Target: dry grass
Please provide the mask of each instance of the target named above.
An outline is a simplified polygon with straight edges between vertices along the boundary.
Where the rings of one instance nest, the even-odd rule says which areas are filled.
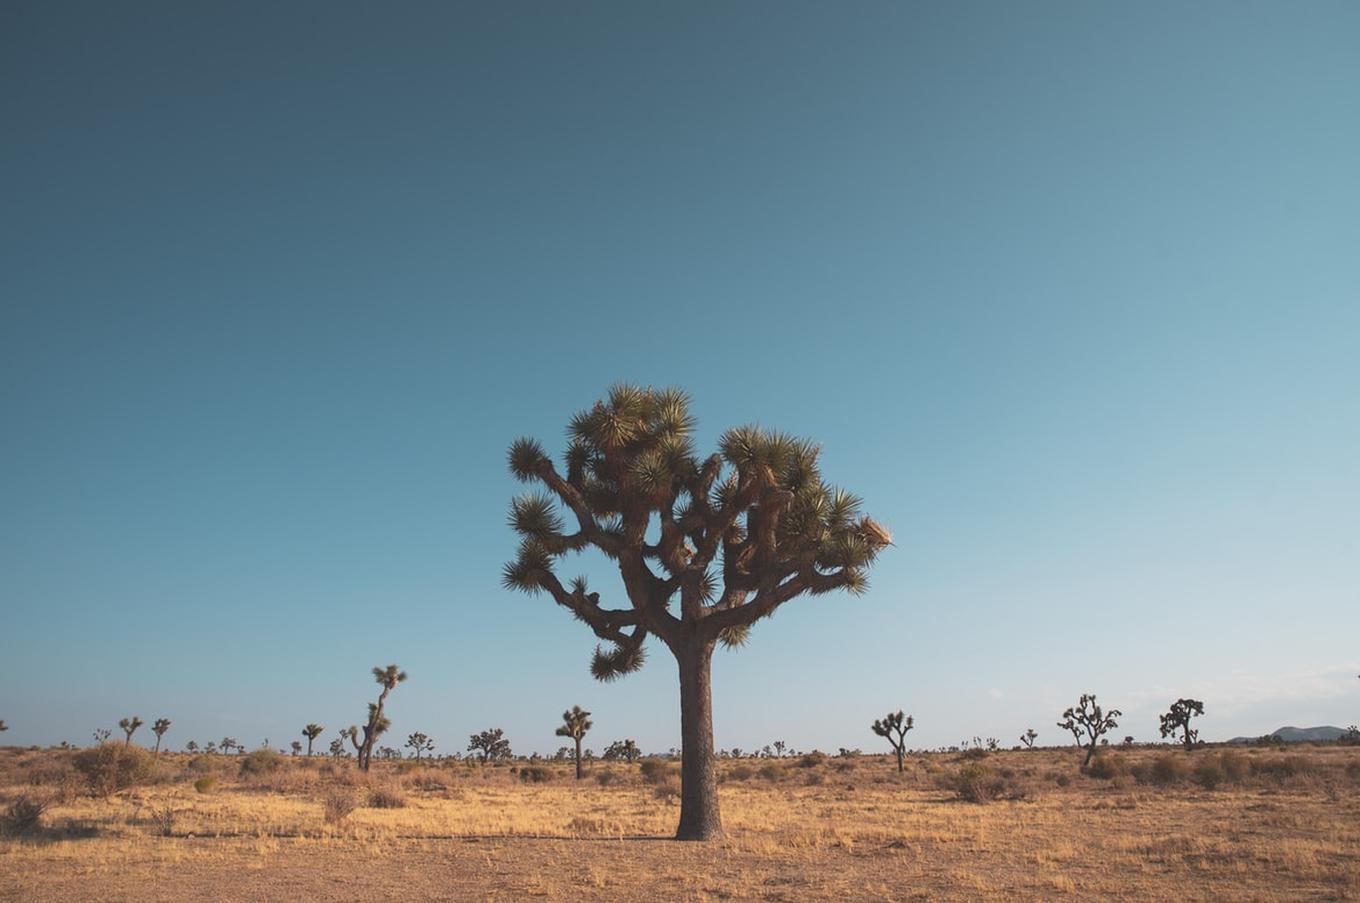
[[[1151,775],[1158,751],[1128,751],[1106,781],[1079,775],[1075,755],[1061,750],[994,754],[984,763],[1024,792],[1025,799],[973,804],[958,801],[952,788],[964,763],[953,755],[918,756],[901,777],[887,758],[829,759],[808,768],[787,767],[773,777],[739,779],[748,763],[723,762],[721,793],[728,840],[711,845],[656,842],[672,833],[679,809],[644,781],[638,765],[596,765],[615,776],[606,783],[572,780],[569,766],[551,765],[551,780],[526,784],[508,767],[376,765],[370,777],[329,763],[290,761],[270,775],[241,774],[236,759],[163,756],[153,783],[101,799],[71,791],[62,753],[0,751],[0,803],[41,792],[53,799],[38,833],[0,839],[0,898],[32,900],[128,899],[207,900],[319,898],[672,900],[1139,899],[1263,900],[1360,898],[1360,749],[1318,748],[1296,753],[1291,765],[1276,751],[1244,751],[1249,766],[1209,790],[1193,781],[1194,768],[1173,784],[1139,783],[1135,774]],[[327,821],[327,802],[342,795],[360,806],[338,821]],[[365,804],[386,794],[405,799],[405,806],[378,809]],[[213,793],[196,793],[192,782],[207,773],[218,777]]]

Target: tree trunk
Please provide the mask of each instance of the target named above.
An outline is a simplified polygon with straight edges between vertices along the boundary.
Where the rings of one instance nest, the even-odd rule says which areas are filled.
[[[153,755],[158,756],[159,752],[159,747],[161,744],[161,736],[157,734],[157,738]]]
[[[714,757],[710,674],[713,642],[691,637],[683,639],[675,650],[679,668],[681,705],[682,765],[681,813],[676,835],[676,840],[705,840],[720,839],[724,836],[719,809]]]
[[[1094,739],[1091,744],[1087,749],[1085,758],[1082,768],[1083,772],[1088,768],[1096,750],[1096,744]]]
[[[897,763],[899,773],[904,772],[904,756],[903,749],[899,747],[896,751]]]
[[[307,756],[310,758],[313,754],[313,739],[310,735],[308,738]]]
[[[576,778],[578,781],[582,779],[582,767],[581,744],[581,737],[575,738],[575,756]]]

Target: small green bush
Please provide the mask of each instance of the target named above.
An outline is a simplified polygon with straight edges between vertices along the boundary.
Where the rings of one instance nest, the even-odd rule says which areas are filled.
[[[967,802],[982,803],[999,798],[1004,792],[1004,782],[988,766],[976,763],[970,763],[963,766],[953,778],[953,785],[956,797]]]
[[[743,781],[749,780],[755,775],[755,771],[752,767],[745,765],[738,765],[727,772],[727,776],[730,780]]]
[[[206,794],[211,792],[215,789],[217,782],[216,776],[211,775],[204,775],[195,780],[193,785],[196,791],[201,794]]]
[[[522,782],[529,783],[542,783],[551,781],[553,777],[552,772],[547,768],[539,766],[525,766],[519,770],[519,778]]]
[[[826,760],[827,756],[819,751],[814,751],[801,757],[797,764],[797,767],[804,768],[814,768],[823,764]]]
[[[595,772],[595,779],[598,785],[602,787],[613,783],[617,777],[616,773],[611,770],[600,770]]]
[[[667,780],[655,786],[653,793],[654,797],[659,800],[670,803],[679,797],[681,792],[679,786],[672,781]]]

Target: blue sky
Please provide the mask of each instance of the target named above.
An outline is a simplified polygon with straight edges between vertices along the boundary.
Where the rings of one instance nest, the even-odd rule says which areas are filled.
[[[553,750],[559,713],[575,703],[595,711],[594,747],[628,735],[650,750],[679,744],[675,667],[661,647],[641,674],[601,686],[586,671],[593,637],[557,607],[501,589],[498,569],[513,554],[505,447],[523,433],[562,448],[566,420],[618,379],[687,388],[707,446],[725,427],[754,421],[821,440],[827,477],[854,489],[897,536],[864,598],[826,597],[790,605],[714,666],[717,744],[877,748],[868,723],[890,709],[916,714],[918,747],[1036,730],[1058,743],[1057,714],[1086,690],[1127,712],[1119,733],[1153,739],[1157,713],[1181,694],[1204,698],[1206,738],[1360,719],[1360,178],[1360,8],[1350,4],[868,3],[240,5],[8,3],[0,18],[0,550],[0,710],[10,743],[84,742],[125,715],[173,718],[169,744],[223,737],[285,745],[308,720],[335,729],[362,719],[374,665],[397,661],[412,675],[389,702],[395,739],[420,729],[450,752],[477,729],[504,726],[517,751]],[[621,590],[600,561],[582,561],[607,603]]]

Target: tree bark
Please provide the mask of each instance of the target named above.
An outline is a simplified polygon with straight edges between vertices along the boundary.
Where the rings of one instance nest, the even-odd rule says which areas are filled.
[[[576,778],[579,782],[582,778],[581,738],[575,738],[575,758]]]
[[[897,764],[899,773],[904,773],[904,752],[902,747],[898,747],[896,751]]]
[[[714,641],[698,637],[686,637],[675,646],[680,680],[682,747],[682,779],[680,819],[676,834],[676,840],[707,840],[720,839],[724,836],[719,809],[715,768],[710,675]]]

